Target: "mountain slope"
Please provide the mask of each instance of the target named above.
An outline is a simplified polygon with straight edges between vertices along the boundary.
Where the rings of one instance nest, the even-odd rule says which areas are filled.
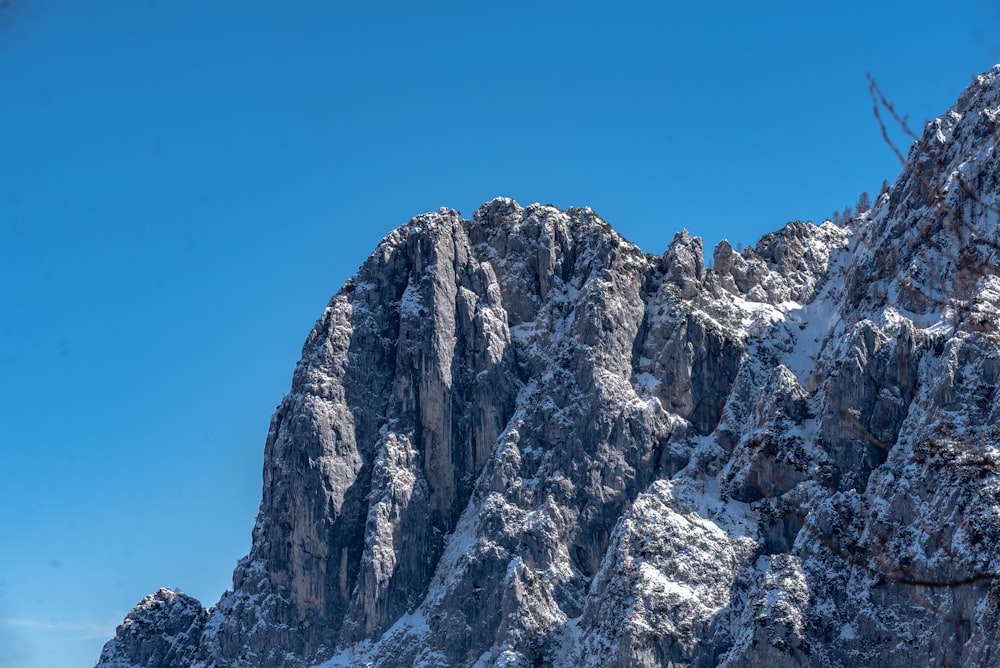
[[[1000,71],[1000,66],[978,78],[912,148],[901,178],[871,211],[845,226],[790,223],[739,254],[723,241],[706,270],[701,241],[681,231],[661,257],[645,255],[589,209],[560,210],[498,198],[466,220],[450,209],[420,216],[388,235],[325,309],[305,345],[288,394],[277,409],[266,441],[263,496],[250,554],[236,566],[233,589],[207,611],[191,598],[162,589],[133,610],[103,652],[98,666],[382,666],[941,665],[997,662],[1000,524],[997,378],[1000,373],[998,234]]]

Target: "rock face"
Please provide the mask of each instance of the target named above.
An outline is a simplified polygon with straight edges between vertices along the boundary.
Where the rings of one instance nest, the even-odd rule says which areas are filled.
[[[999,66],[977,79],[913,147],[900,180],[869,211],[845,226],[792,223],[739,253],[723,241],[706,269],[701,240],[681,231],[661,257],[645,255],[591,211],[493,200],[467,221],[448,209],[418,217],[390,234],[332,300],[309,335],[288,393],[273,417],[265,448],[263,496],[250,554],[237,565],[232,590],[208,611],[191,598],[162,589],[134,609],[101,654],[99,667],[246,666],[301,668],[308,666],[841,666],[980,665],[1000,663],[1000,345]]]

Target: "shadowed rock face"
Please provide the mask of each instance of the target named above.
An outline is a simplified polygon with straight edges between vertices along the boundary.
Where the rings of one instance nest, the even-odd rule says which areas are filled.
[[[250,666],[297,668],[316,665],[431,666],[618,666],[979,665],[998,661],[1000,523],[998,421],[1000,271],[996,272],[1000,67],[978,79],[912,150],[902,177],[871,211],[844,227],[793,222],[739,253],[723,241],[706,270],[701,240],[681,231],[661,257],[646,256],[591,211],[492,200],[468,220],[447,209],[418,217],[388,235],[327,306],[307,340],[290,389],[272,419],[265,447],[263,496],[250,554],[236,566],[233,589],[209,610],[184,595],[161,589],[137,605],[102,652],[99,667]]]

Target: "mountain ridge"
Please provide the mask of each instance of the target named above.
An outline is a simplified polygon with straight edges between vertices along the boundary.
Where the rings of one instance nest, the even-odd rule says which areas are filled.
[[[995,550],[1000,544],[998,418],[1000,272],[996,272],[1000,66],[977,78],[948,113],[927,125],[895,185],[850,225],[791,223],[738,253],[722,241],[706,269],[701,239],[679,231],[661,256],[645,255],[588,208],[564,210],[497,197],[466,220],[449,208],[422,215],[390,233],[331,301],[309,335],[288,393],[272,419],[266,443],[262,501],[250,554],[237,565],[232,588],[211,608],[164,588],[140,602],[105,647],[97,666],[511,666],[909,665],[913,662],[975,664],[998,660],[991,630],[1000,619]]]

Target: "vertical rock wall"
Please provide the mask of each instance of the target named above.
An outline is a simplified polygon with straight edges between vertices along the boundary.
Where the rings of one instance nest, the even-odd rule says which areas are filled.
[[[1000,67],[978,78],[949,113],[929,125],[895,187],[848,227],[793,222],[739,253],[723,241],[705,268],[701,240],[681,231],[661,257],[645,255],[591,211],[492,200],[467,221],[450,209],[417,217],[385,238],[318,319],[266,438],[262,502],[249,555],[235,568],[233,589],[208,611],[186,596],[163,589],[140,603],[103,651],[99,666],[382,666],[620,666],[983,665],[997,662],[1000,556],[1000,396],[998,232]]]

